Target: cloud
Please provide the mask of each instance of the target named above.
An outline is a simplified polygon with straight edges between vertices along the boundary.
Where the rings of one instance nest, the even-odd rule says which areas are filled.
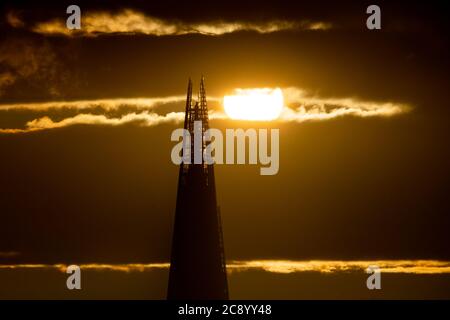
[[[150,113],[146,111],[139,113],[130,113],[121,117],[113,118],[108,118],[103,115],[83,114],[79,114],[73,117],[66,118],[58,122],[53,121],[47,117],[36,119],[27,123],[27,127],[31,129],[43,129],[56,128],[79,124],[111,125],[120,125],[135,122],[139,122],[146,126],[153,126],[165,122],[170,122],[174,121],[179,122],[184,119],[184,112],[172,112],[165,115],[159,115],[155,113]]]
[[[16,78],[11,72],[7,71],[7,72],[0,73],[0,96],[3,92],[4,88],[5,88],[13,84],[16,80]]]
[[[377,265],[382,273],[396,273],[419,274],[437,274],[450,273],[450,261],[424,260],[386,260],[364,261],[303,261],[281,260],[255,260],[253,261],[234,261],[227,265],[228,271],[244,271],[252,269],[259,269],[267,272],[278,273],[311,272],[329,273],[358,271],[365,271],[370,265]]]
[[[60,96],[62,87],[74,80],[68,78],[66,69],[63,65],[57,52],[45,41],[34,40],[20,37],[22,38],[10,38],[0,43],[0,95],[4,92],[6,88],[21,80],[26,81],[43,91],[47,92],[52,96]]]
[[[106,271],[133,272],[142,272],[150,270],[159,269],[168,269],[171,265],[168,263],[153,263],[141,264],[137,263],[129,264],[94,264],[82,264],[78,266],[83,270]],[[60,271],[65,273],[67,269],[68,265],[62,264],[5,264],[0,266],[0,270],[3,269],[56,269]]]
[[[291,273],[306,272],[332,273],[349,272],[364,272],[370,266],[377,265],[382,273],[423,274],[450,274],[450,261],[428,260],[384,260],[362,261],[327,261],[323,260],[309,261],[275,260],[250,260],[248,261],[231,261],[227,262],[227,272],[240,272],[252,270],[261,270],[266,272],[287,274]],[[142,272],[157,269],[169,269],[170,263],[126,264],[97,264],[93,263],[79,265],[81,269],[102,271],[133,272]],[[10,265],[0,265],[0,269],[55,269],[65,273],[67,265],[63,264],[48,265],[46,264],[12,264]]]
[[[54,121],[47,115],[28,121],[23,128],[0,128],[0,133],[7,134],[24,133],[76,125],[104,125],[115,126],[132,123],[148,127],[170,122],[175,123],[181,123],[184,119],[184,112],[173,111],[166,114],[159,114],[155,109],[159,106],[178,103],[184,105],[185,99],[184,95],[147,98],[127,98],[69,101],[57,101],[38,103],[20,103],[0,105],[0,112],[25,110],[35,112],[60,111],[66,109],[85,112]],[[373,102],[363,101],[353,98],[324,98],[310,95],[302,89],[290,87],[282,90],[285,104],[281,114],[277,121],[282,122],[294,122],[301,123],[307,121],[323,121],[345,116],[364,117],[388,117],[411,111],[410,105],[391,102]],[[223,111],[210,107],[209,114],[210,119],[228,119]],[[106,112],[117,111],[121,114],[110,117],[105,114],[98,114],[98,110],[93,113],[85,110],[94,110],[100,108]],[[223,99],[216,97],[208,97],[208,101],[217,103]]]
[[[9,25],[15,28],[21,28],[25,27],[25,23],[24,22],[20,16],[18,12],[14,11],[9,11],[6,16],[6,20]]]
[[[69,30],[66,26],[66,21],[62,19],[54,19],[49,21],[37,23],[31,30],[37,33],[48,35],[77,36],[95,36],[107,34],[141,34],[159,36],[176,36],[190,34],[199,34],[215,36],[241,31],[252,31],[260,33],[269,33],[281,31],[324,30],[330,29],[332,25],[326,22],[305,20],[300,22],[293,21],[277,20],[262,22],[240,22],[214,21],[199,23],[190,23],[174,20],[167,20],[145,15],[146,14],[130,9],[127,9],[115,14],[107,12],[90,12],[82,13],[81,30]]]
[[[125,98],[103,99],[89,100],[67,101],[57,101],[38,103],[24,103],[4,104],[0,105],[0,111],[19,110],[40,111],[44,111],[62,109],[74,109],[78,110],[100,108],[108,111],[111,110],[117,110],[123,107],[134,107],[138,109],[148,109],[157,106],[172,103],[184,102],[186,98],[180,95],[180,96],[157,97],[151,98]]]
[[[175,123],[181,123],[184,119],[184,112],[170,112],[166,114],[159,114],[152,110],[157,107],[169,104],[180,103],[185,103],[185,96],[178,96],[157,97],[149,98],[126,98],[87,100],[73,101],[57,101],[38,103],[24,103],[6,104],[0,105],[0,112],[13,111],[27,111],[40,112],[70,110],[82,111],[100,108],[106,112],[111,111],[120,111],[127,110],[124,114],[114,117],[109,117],[104,114],[82,113],[56,121],[52,120],[49,116],[45,116],[31,120],[26,123],[24,128],[0,128],[0,133],[7,134],[24,133],[58,128],[75,125],[104,125],[115,126],[132,123],[148,127],[170,122]],[[226,117],[223,113],[212,110],[209,111],[210,119],[222,119]],[[131,108],[144,111],[138,112],[130,112],[125,108]],[[209,97],[209,102],[221,100],[215,97]]]
[[[104,115],[88,114],[79,114],[73,117],[69,117],[59,121],[54,121],[47,116],[32,120],[26,123],[26,129],[0,129],[0,133],[23,133],[37,131],[47,129],[52,129],[75,125],[106,125],[113,126],[122,125],[130,123],[138,123],[143,126],[154,126],[162,123],[175,122],[180,122],[184,120],[184,112],[172,112],[165,115],[161,115],[145,111],[140,113],[131,113],[118,117],[109,118]]]
[[[283,110],[280,116],[280,120],[285,121],[303,122],[313,120],[327,120],[344,116],[367,117],[388,117],[408,112],[412,109],[408,104],[389,102],[375,102],[363,101],[353,98],[324,98],[312,95],[302,89],[290,87],[283,89],[283,94],[286,106]]]

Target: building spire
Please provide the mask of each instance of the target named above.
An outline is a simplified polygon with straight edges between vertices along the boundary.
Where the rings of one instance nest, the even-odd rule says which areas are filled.
[[[216,197],[214,170],[213,164],[196,164],[192,163],[182,163],[180,166],[175,217],[173,233],[170,271],[169,272],[168,299],[181,300],[199,300],[212,299],[221,300],[228,299],[228,288],[220,213]],[[198,101],[194,104],[192,100],[192,84],[189,79],[186,106],[186,112],[184,128],[188,130],[191,136],[191,151],[193,139],[194,121],[202,121],[203,133],[208,127],[208,115],[204,77],[202,76],[199,90]],[[205,141],[202,137],[202,152],[205,148]]]

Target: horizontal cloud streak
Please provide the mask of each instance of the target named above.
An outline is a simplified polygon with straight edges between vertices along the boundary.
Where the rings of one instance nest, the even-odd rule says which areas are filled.
[[[190,34],[198,34],[216,36],[241,31],[252,31],[260,33],[270,33],[280,31],[293,30],[326,30],[331,28],[331,24],[326,22],[318,21],[302,21],[302,22],[278,20],[263,22],[238,22],[214,21],[199,23],[188,23],[180,21],[162,19],[146,15],[142,13],[131,9],[127,9],[115,14],[107,12],[89,12],[83,13],[81,30],[70,30],[66,27],[65,20],[57,19],[36,24],[31,30],[37,33],[51,35],[74,36],[95,36],[107,34],[141,34],[159,36],[176,36]]]
[[[428,260],[382,260],[360,261],[327,261],[323,260],[307,261],[277,260],[250,260],[248,261],[228,261],[227,266],[228,272],[241,272],[253,270],[259,270],[272,273],[281,273],[285,274],[303,272],[335,273],[346,272],[364,272],[370,266],[377,265],[382,273],[423,274],[450,274],[450,261]],[[142,272],[157,269],[169,269],[170,263],[124,264],[94,264],[83,264],[79,265],[81,269],[103,271],[134,272]],[[0,269],[55,269],[65,273],[67,265],[63,264],[48,265],[46,264],[14,264],[10,265],[0,265]]]
[[[79,110],[95,108],[101,108],[105,110],[116,110],[122,107],[129,106],[141,109],[148,109],[157,106],[172,103],[185,102],[185,96],[170,96],[168,97],[142,98],[126,98],[104,99],[90,100],[68,101],[57,101],[38,103],[22,103],[6,104],[0,105],[0,111],[17,110],[44,111],[55,109],[75,109]]]
[[[54,121],[47,116],[27,122],[25,129],[0,129],[0,133],[20,133],[31,132],[41,130],[58,128],[75,125],[105,125],[116,126],[135,122],[145,126],[154,126],[162,123],[175,122],[181,122],[184,118],[184,112],[172,112],[165,115],[161,115],[145,111],[140,113],[130,113],[121,117],[109,118],[103,115],[87,114],[79,114],[73,117],[69,117],[59,121]]]
[[[291,87],[283,89],[283,94],[287,105],[280,116],[280,120],[289,121],[302,122],[312,120],[326,120],[344,116],[369,117],[378,116],[387,117],[407,112],[411,110],[410,105],[391,102],[382,102],[384,103],[362,101],[357,99],[349,98],[324,98],[312,96],[303,90]]]
[[[0,112],[15,111],[24,111],[41,112],[67,110],[81,111],[80,113],[57,121],[52,119],[47,115],[28,121],[23,128],[0,128],[0,133],[6,134],[23,133],[64,127],[74,125],[107,125],[114,126],[132,123],[136,123],[142,126],[153,126],[163,123],[181,123],[184,119],[184,113],[180,111],[174,111],[163,114],[156,113],[156,108],[163,105],[176,104],[184,105],[185,99],[184,95],[175,96],[146,98],[127,98],[71,101],[60,101],[37,103],[20,103],[0,105]],[[410,105],[391,102],[369,102],[351,98],[325,98],[313,96],[298,88],[284,88],[283,93],[285,105],[281,114],[277,121],[286,122],[322,121],[345,116],[366,117],[388,117],[411,111]],[[211,119],[227,119],[227,116],[221,111],[211,107],[209,114]],[[98,108],[106,112],[113,111],[119,112],[109,118],[107,114],[98,114]],[[210,102],[219,102],[222,98],[214,97],[207,97]]]
[[[86,270],[109,271],[132,272],[142,272],[154,269],[168,269],[170,265],[169,263],[152,263],[148,264],[83,264],[79,265],[81,269]],[[11,264],[9,265],[0,265],[0,270],[3,269],[56,269],[62,272],[66,272],[68,265],[62,264]]]
[[[236,261],[231,263],[228,267],[231,271],[244,271],[250,269],[259,269],[267,272],[280,273],[309,272],[331,273],[357,271],[364,271],[370,266],[374,265],[378,266],[383,273],[397,273],[420,274],[435,274],[450,273],[450,261],[424,260],[385,260],[363,261],[302,261],[280,260],[255,260],[253,261]]]

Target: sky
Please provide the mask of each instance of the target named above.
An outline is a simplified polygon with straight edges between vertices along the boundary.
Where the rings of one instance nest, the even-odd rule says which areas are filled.
[[[378,1],[382,15],[382,30],[366,29],[368,2],[282,1],[236,1],[183,3],[163,1],[80,1],[82,30],[69,32],[65,26],[67,1],[50,2],[2,1],[0,11],[0,264],[23,263],[166,263],[169,259],[176,196],[178,168],[170,160],[172,130],[181,127],[188,77],[193,79],[195,92],[204,74],[212,126],[222,130],[229,128],[278,128],[280,132],[280,162],[278,175],[261,176],[257,165],[216,165],[216,193],[221,210],[226,257],[230,260],[281,260],[450,259],[450,207],[448,202],[450,117],[449,100],[449,50],[447,18],[441,2]],[[279,119],[265,122],[231,120],[223,114],[222,97],[237,88],[282,88],[286,107]]]

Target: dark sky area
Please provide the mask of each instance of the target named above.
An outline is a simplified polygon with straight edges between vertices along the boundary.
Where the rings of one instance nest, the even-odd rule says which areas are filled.
[[[280,170],[276,176],[261,176],[256,165],[216,165],[217,194],[222,216],[227,259],[450,259],[450,208],[448,196],[450,152],[449,63],[448,20],[443,2],[415,2],[401,1],[377,2],[382,11],[382,30],[369,31],[366,26],[368,2],[282,1],[265,2],[257,1],[192,2],[166,1],[78,1],[83,17],[100,13],[119,14],[126,9],[179,26],[231,22],[241,26],[262,25],[274,21],[304,25],[320,21],[330,26],[324,30],[296,27],[270,32],[243,30],[217,35],[195,33],[158,35],[135,32],[102,32],[70,36],[38,32],[37,26],[68,17],[64,9],[73,2],[3,2],[0,6],[0,129],[24,128],[26,122],[46,116],[60,121],[82,111],[66,108],[49,110],[1,107],[27,103],[31,106],[50,102],[185,95],[187,80],[191,75],[197,88],[201,73],[205,75],[207,94],[219,98],[234,88],[293,87],[302,89],[322,97],[408,104],[411,111],[390,117],[367,117],[345,116],[323,121],[297,122],[250,122],[230,120],[212,120],[212,126],[219,128],[280,128]],[[168,261],[176,195],[178,169],[170,160],[170,133],[181,124],[167,123],[151,126],[129,123],[122,125],[71,125],[23,133],[0,133],[0,262],[141,262]],[[91,107],[89,113],[110,116],[127,114],[128,109],[113,110]],[[220,102],[210,105],[220,110]],[[183,103],[172,107],[179,111]]]

